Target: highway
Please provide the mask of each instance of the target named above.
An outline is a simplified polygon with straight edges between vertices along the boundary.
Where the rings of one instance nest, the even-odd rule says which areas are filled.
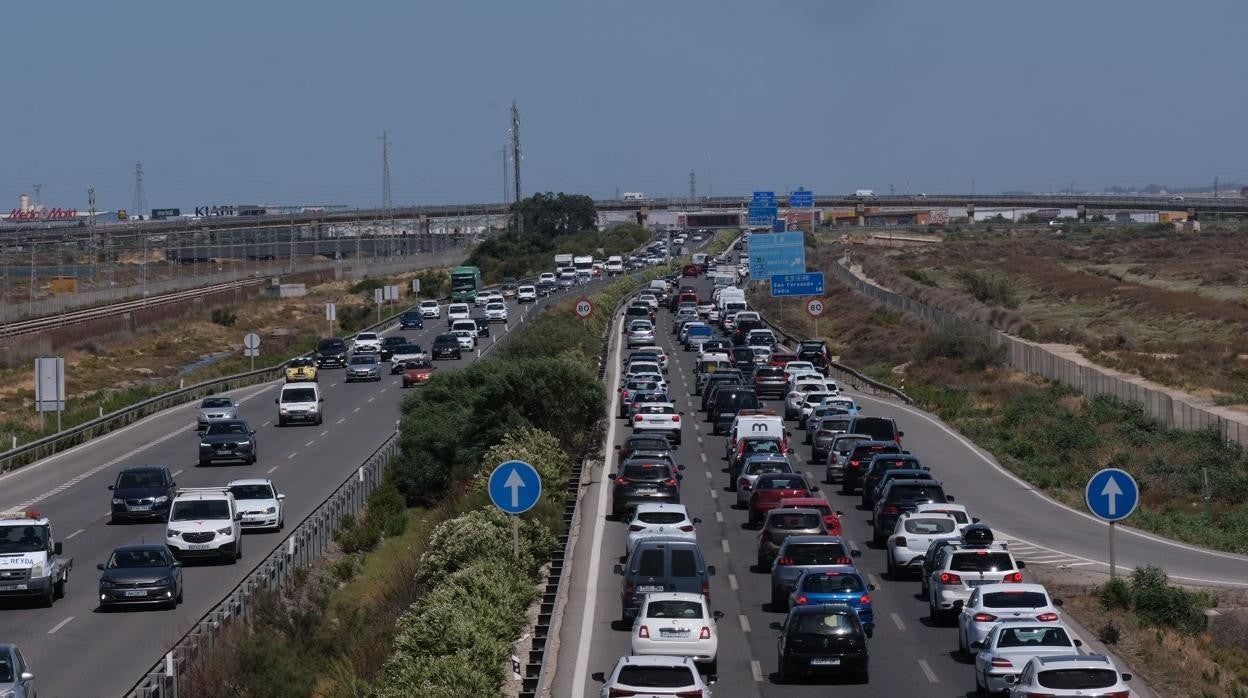
[[[198,440],[194,427],[196,403],[171,409],[0,478],[0,510],[36,508],[50,518],[55,535],[75,562],[65,597],[46,609],[15,600],[0,601],[0,638],[17,644],[33,667],[41,697],[120,696],[203,615],[216,604],[304,518],[396,429],[399,404],[405,394],[399,376],[384,374],[381,383],[342,383],[343,369],[325,369],[319,381],[325,396],[323,425],[276,427],[275,398],[280,381],[232,392],[241,403],[240,415],[258,431],[259,463],[196,468]],[[238,477],[270,477],[286,496],[285,533],[248,533],[243,540],[243,559],[235,565],[190,565],[184,570],[185,600],[176,610],[142,610],[101,613],[96,610],[98,572],[94,569],[119,544],[163,541],[164,523],[109,525],[110,493],[107,488],[121,468],[146,464],[167,464],[181,487],[222,485]],[[445,330],[445,312],[440,320],[427,320],[425,330],[403,333],[428,349],[435,335]],[[474,358],[466,354],[462,361],[437,361],[439,371],[463,365]],[[512,332],[525,311],[509,301]],[[495,339],[505,333],[503,324],[491,327]]]
[[[745,527],[746,512],[733,509],[734,495],[728,491],[723,436],[712,436],[694,393],[694,356],[673,343],[670,312],[659,310],[658,335],[670,358],[670,395],[686,416],[677,462],[686,465],[681,496],[691,515],[703,519],[696,534],[709,564],[718,568],[711,582],[711,607],[726,614],[719,624],[719,681],[713,689],[717,696],[825,696],[833,684],[839,696],[963,696],[975,694],[972,665],[955,659],[956,627],[933,627],[917,581],[884,580],[885,552],[870,545],[869,512],[857,509],[858,497],[841,496],[838,485],[820,484],[820,490],[841,512],[845,538],[863,553],[857,564],[877,588],[872,594],[876,618],[869,684],[815,683],[781,687],[773,675],[777,666],[776,633],[767,627],[784,616],[770,611],[769,574],[753,571],[758,533]],[[947,491],[1009,541],[1018,559],[1037,565],[1107,571],[1106,526],[1087,515],[1055,503],[1003,470],[988,456],[936,418],[915,408],[847,391],[856,398],[866,414],[894,417],[905,434],[902,442],[944,481]],[[596,469],[583,496],[570,577],[570,591],[559,634],[553,696],[597,695],[602,686],[588,677],[596,671],[609,672],[619,657],[630,653],[630,630],[620,623],[620,579],[611,570],[624,550],[625,524],[604,520],[609,502],[609,478],[617,459],[608,444],[607,466]],[[1148,563],[1163,566],[1175,580],[1248,587],[1248,558],[1199,549],[1119,527],[1116,556],[1121,569]],[[814,482],[822,482],[822,468],[808,463],[809,447],[800,443],[804,434],[790,421],[798,461]],[[631,431],[624,421],[613,419],[607,435],[610,444],[621,444]],[[609,355],[608,386],[618,386],[620,342]],[[709,282],[699,280],[699,293],[710,295]]]

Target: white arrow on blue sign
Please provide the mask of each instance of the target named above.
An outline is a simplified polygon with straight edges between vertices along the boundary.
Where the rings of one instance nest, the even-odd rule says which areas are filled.
[[[1085,489],[1085,501],[1090,512],[1102,520],[1113,522],[1127,518],[1135,509],[1139,502],[1139,489],[1137,483],[1130,474],[1120,469],[1108,468],[1095,473],[1089,480]]]
[[[496,467],[489,478],[488,489],[492,502],[500,509],[509,514],[520,514],[532,508],[540,499],[542,488],[540,475],[532,465],[522,461],[512,460],[503,463]]]

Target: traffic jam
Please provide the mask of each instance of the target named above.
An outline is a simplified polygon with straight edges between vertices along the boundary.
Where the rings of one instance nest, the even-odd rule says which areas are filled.
[[[873,410],[830,378],[830,355],[821,340],[786,345],[746,301],[743,278],[748,277],[748,232],[734,249],[702,265],[687,265],[674,277],[654,282],[627,305],[621,325],[614,448],[604,468],[603,487],[610,487],[602,554],[611,562],[598,570],[598,584],[618,589],[618,615],[605,642],[613,665],[595,666],[591,685],[604,696],[741,694],[751,681],[766,695],[771,684],[864,687],[860,695],[892,694],[907,685],[899,653],[920,657],[913,670],[921,687],[949,675],[976,695],[1128,697],[1128,679],[1107,656],[1090,653],[1062,615],[1062,601],[1024,577],[1025,563],[941,483],[941,467],[909,449],[902,424]],[[705,535],[710,523],[719,535]]]

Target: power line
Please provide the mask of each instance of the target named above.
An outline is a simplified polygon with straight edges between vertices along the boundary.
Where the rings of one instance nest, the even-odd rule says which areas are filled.
[[[389,130],[383,130],[382,134],[379,138],[382,144],[382,209],[388,213],[392,208],[391,182],[389,158],[388,154],[389,144]]]
[[[135,166],[135,179],[131,215],[136,216],[141,216],[146,209],[146,200],[144,186],[144,176],[141,162],[137,162]]]
[[[518,206],[522,198],[521,169],[522,150],[520,136],[520,119],[517,104],[514,100],[511,106],[512,128],[513,181],[514,189],[514,201]],[[516,225],[516,231],[523,234],[523,220],[517,208]]]

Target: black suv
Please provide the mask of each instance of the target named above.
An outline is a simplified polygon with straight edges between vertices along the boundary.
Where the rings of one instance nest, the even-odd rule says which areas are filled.
[[[710,407],[709,416],[712,423],[712,433],[717,435],[727,432],[739,411],[747,409],[760,410],[763,406],[754,390],[749,388],[730,388],[726,387],[716,391],[714,404]]]
[[[787,392],[787,377],[783,368],[768,366],[760,366],[755,369],[752,378],[753,387],[759,397],[784,398]]]
[[[462,358],[460,346],[458,338],[450,333],[436,336],[432,346],[431,355],[432,359],[438,359],[451,358],[458,359]]]
[[[176,492],[176,484],[167,466],[141,466],[126,468],[119,473],[114,484],[107,486],[112,492],[110,523],[134,520],[156,520],[163,521],[167,519],[171,502]]]
[[[875,441],[869,441],[857,445],[849,454],[842,473],[841,494],[851,495],[861,484],[863,476],[873,457],[878,454],[899,454],[903,451],[895,442]],[[861,432],[854,432],[851,424],[850,433],[863,433]]]
[[[384,362],[390,360],[396,347],[407,345],[408,341],[404,336],[388,336],[381,339],[380,360]]]
[[[778,680],[785,684],[799,676],[819,673],[853,674],[860,683],[867,683],[869,679],[867,639],[873,634],[873,625],[862,623],[857,613],[846,604],[819,604],[793,607],[783,623],[771,623],[770,627],[779,632],[778,645]]]
[[[915,470],[924,468],[918,458],[912,454],[904,453],[883,453],[872,457],[869,462],[862,476],[862,483],[861,504],[864,509],[869,508],[874,504],[875,489],[883,477],[884,471],[903,469]]]
[[[329,366],[345,367],[347,358],[348,348],[345,341],[340,338],[326,338],[318,341],[314,356],[318,368]]]
[[[873,518],[873,539],[876,545],[882,547],[894,530],[897,520],[902,513],[915,511],[920,504],[953,502],[953,497],[946,495],[941,481],[922,479],[890,479],[875,506]]]
[[[709,413],[712,406],[715,395],[721,387],[745,387],[738,371],[737,375],[727,374],[713,374],[707,381],[703,388],[701,398],[701,410]]]
[[[684,477],[677,471],[684,470],[684,465],[673,466],[664,460],[632,458],[621,464],[618,472],[610,474],[613,482],[611,515],[617,518],[623,516],[634,506],[639,503],[666,502],[675,504],[680,502],[680,480]]]

